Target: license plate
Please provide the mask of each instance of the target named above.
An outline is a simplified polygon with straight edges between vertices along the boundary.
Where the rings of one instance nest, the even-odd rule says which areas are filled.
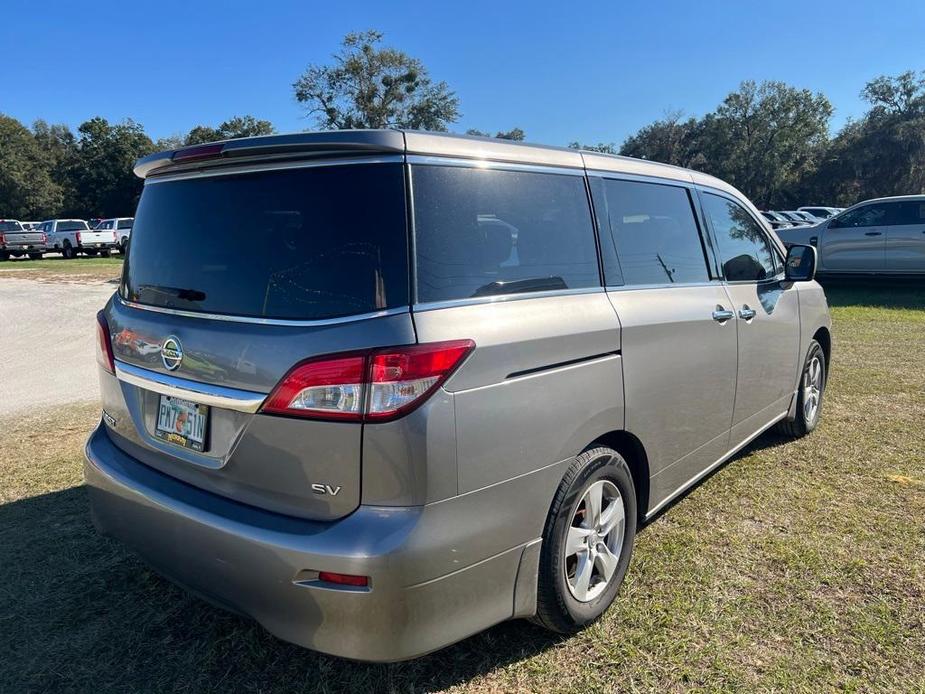
[[[169,396],[160,395],[155,435],[164,441],[200,452],[204,451],[205,438],[208,419],[208,406],[199,404],[186,400]]]

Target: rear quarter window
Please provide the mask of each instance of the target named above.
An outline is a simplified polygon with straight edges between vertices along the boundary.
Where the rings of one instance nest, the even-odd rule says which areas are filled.
[[[382,163],[312,167],[187,179],[146,182],[134,221],[121,292],[124,299],[159,307],[271,319],[318,320],[366,313],[408,305],[408,261],[404,179],[401,164]]]
[[[584,179],[575,175],[432,165],[412,166],[417,289],[417,302],[433,302],[542,291],[581,289],[600,285],[594,232]]]

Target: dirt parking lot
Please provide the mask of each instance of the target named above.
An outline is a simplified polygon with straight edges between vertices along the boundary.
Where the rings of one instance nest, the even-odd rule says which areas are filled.
[[[10,277],[0,274],[0,417],[22,413],[70,402],[90,402],[99,399],[99,388],[94,353],[95,328],[94,317],[117,286],[100,279],[91,283],[51,282]]]

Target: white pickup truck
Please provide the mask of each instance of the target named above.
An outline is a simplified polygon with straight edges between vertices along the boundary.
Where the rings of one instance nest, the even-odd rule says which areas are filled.
[[[40,259],[45,251],[46,245],[45,234],[37,230],[25,229],[18,220],[0,220],[0,261],[6,261],[12,256],[17,258],[27,254],[30,259]]]
[[[46,234],[47,252],[60,252],[64,258],[71,259],[77,257],[82,239],[82,234],[88,232],[89,228],[86,221],[78,219],[57,219],[44,221],[39,228]]]
[[[108,218],[99,220],[98,224],[92,229],[95,231],[106,231],[111,230],[115,233],[116,247],[120,253],[124,254],[127,249],[127,245],[130,238],[133,222],[133,218]]]
[[[84,253],[89,256],[95,256],[99,253],[102,257],[107,257],[114,251],[119,249],[119,244],[117,235],[112,225],[108,225],[109,220],[103,220],[89,231],[81,232],[78,251]]]

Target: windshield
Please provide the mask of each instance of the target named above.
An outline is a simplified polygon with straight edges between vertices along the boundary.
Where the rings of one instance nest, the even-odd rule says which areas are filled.
[[[404,180],[400,163],[311,167],[233,175],[147,182],[132,227],[132,239],[120,291],[123,299],[154,306],[212,313],[276,319],[313,320],[366,313],[408,304],[408,272]]]
[[[59,221],[56,228],[56,231],[60,232],[89,230],[88,229],[87,223],[83,221]]]

